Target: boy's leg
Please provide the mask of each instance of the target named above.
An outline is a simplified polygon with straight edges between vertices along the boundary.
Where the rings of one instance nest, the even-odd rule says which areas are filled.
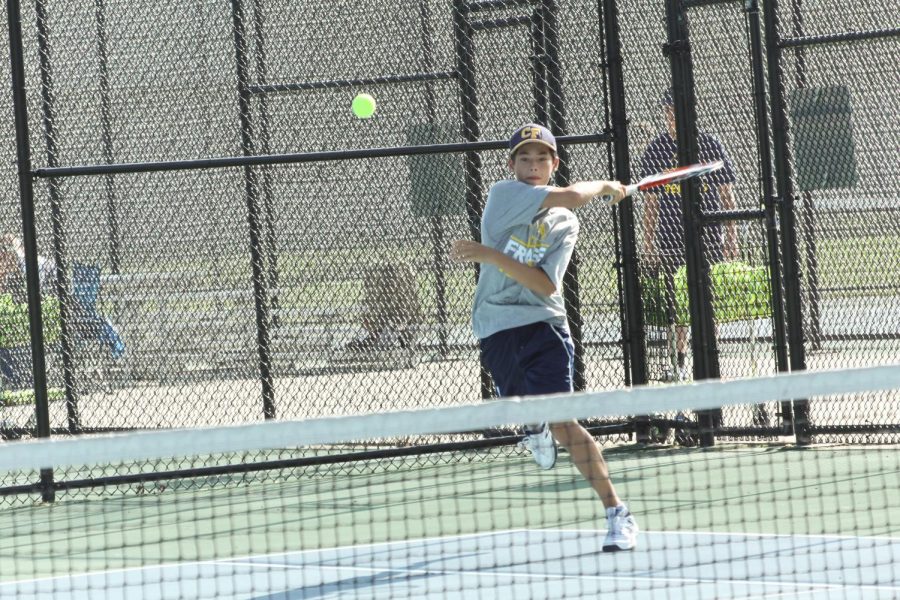
[[[636,520],[619,498],[610,478],[608,467],[596,442],[587,430],[575,421],[552,424],[551,429],[558,442],[568,450],[572,461],[600,498],[606,510],[608,529],[603,545],[603,551],[608,552],[631,550],[636,546],[638,527]]]
[[[547,470],[551,469],[555,466],[558,456],[557,444],[551,432],[550,426],[546,423],[542,423],[526,426],[525,431],[525,435],[518,444],[518,447],[529,450],[534,460],[542,469]]]
[[[606,510],[608,530],[603,546],[604,551],[630,550],[635,547],[638,530],[637,523],[626,507],[620,500],[610,479],[608,467],[596,442],[585,428],[574,420],[550,425],[551,431],[556,440],[569,451],[572,461],[600,498]],[[544,323],[529,341],[524,350],[522,362],[528,393],[533,395],[573,391],[574,347],[567,331],[552,326]]]
[[[501,331],[480,341],[482,363],[490,374],[499,396],[521,396],[528,395],[526,377],[519,364],[519,351],[522,341],[530,338],[537,326],[532,325]],[[545,424],[530,424],[526,428],[524,437],[519,443],[519,447],[529,450],[537,464],[543,469],[550,469],[555,465],[557,457],[557,446]]]
[[[568,450],[572,461],[600,498],[605,508],[612,508],[618,506],[621,502],[610,479],[608,468],[599,447],[588,431],[576,421],[551,424],[551,430],[558,443]]]
[[[499,397],[518,396],[525,395],[524,376],[518,364],[517,350],[519,337],[517,328],[498,332],[480,341],[480,356],[483,366],[491,376]]]
[[[567,329],[541,322],[533,325],[531,333],[521,351],[520,363],[525,376],[526,395],[540,395],[573,392],[574,347]],[[551,468],[556,461],[556,441],[561,441],[554,434],[553,427],[542,423],[542,429],[536,432],[529,432],[523,442],[532,452],[539,465],[546,469]],[[537,446],[537,451],[530,446]]]
[[[520,352],[522,345],[532,338],[538,325],[527,325],[497,332],[481,341],[481,356],[485,366],[490,373],[499,396],[528,396],[527,378],[520,364]],[[528,450],[536,463],[543,469],[552,469],[556,462],[556,444],[546,424],[529,424],[525,429],[525,436],[519,443],[519,447]]]
[[[537,395],[569,392],[573,391],[574,345],[567,331],[542,323],[542,328],[534,334],[522,353],[528,395]],[[575,420],[552,424],[550,428],[554,438],[568,450],[576,467],[585,477],[601,498],[605,507],[616,506],[618,498],[610,481],[607,467],[599,448],[590,434]]]

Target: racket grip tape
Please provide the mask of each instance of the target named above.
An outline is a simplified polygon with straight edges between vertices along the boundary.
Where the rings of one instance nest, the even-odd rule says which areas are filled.
[[[625,197],[630,196],[636,192],[639,188],[638,184],[631,184],[626,186],[625,187]],[[613,199],[611,195],[604,195],[602,198],[606,204],[611,205]]]

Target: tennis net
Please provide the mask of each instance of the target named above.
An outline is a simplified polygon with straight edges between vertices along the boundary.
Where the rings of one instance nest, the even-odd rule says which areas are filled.
[[[604,552],[608,527],[601,499],[571,463],[577,447],[551,470],[540,470],[513,437],[486,437],[481,432],[503,430],[512,424],[637,415],[678,415],[668,440],[697,432],[689,426],[697,412],[729,406],[767,406],[782,411],[792,400],[806,400],[810,416],[835,404],[863,413],[872,396],[900,398],[900,366],[870,368],[500,401],[449,408],[192,430],[164,430],[76,439],[6,442],[0,453],[0,598],[518,598],[593,598],[603,592],[621,597],[712,598],[788,597],[893,598],[900,595],[900,454],[894,446],[792,445],[792,438],[711,446],[637,445],[619,435],[599,437],[615,489],[640,524],[636,548],[627,552]],[[432,452],[424,455],[405,446],[411,438],[429,440]]]

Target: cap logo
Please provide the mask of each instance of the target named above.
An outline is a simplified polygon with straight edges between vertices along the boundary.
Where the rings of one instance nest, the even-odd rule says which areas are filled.
[[[511,151],[514,152],[521,146],[528,143],[534,142],[546,145],[555,152],[556,150],[556,142],[553,134],[546,128],[538,124],[533,123],[529,123],[515,130],[510,139],[509,146]]]
[[[521,139],[539,139],[542,137],[540,128],[534,127],[529,128],[524,128],[521,133]]]

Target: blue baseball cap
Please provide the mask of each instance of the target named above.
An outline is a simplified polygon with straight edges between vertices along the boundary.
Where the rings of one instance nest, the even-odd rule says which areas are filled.
[[[514,154],[522,145],[529,143],[539,143],[548,147],[555,152],[557,151],[556,141],[554,135],[545,127],[541,125],[533,123],[529,123],[518,128],[511,137],[509,143],[510,154]]]

